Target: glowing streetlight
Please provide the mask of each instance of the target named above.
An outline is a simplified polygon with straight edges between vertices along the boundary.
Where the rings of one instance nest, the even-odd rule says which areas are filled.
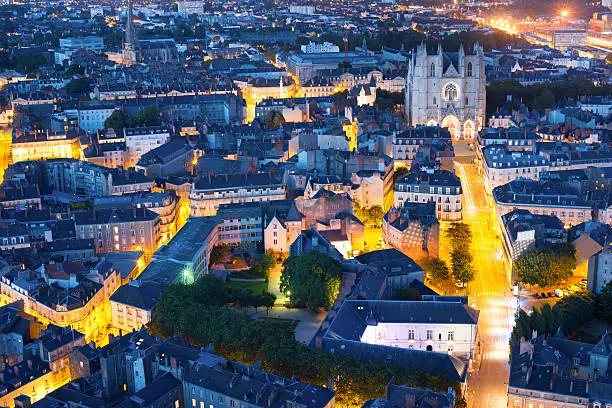
[[[561,11],[561,15],[563,18],[567,18],[568,14],[569,14],[568,10],[565,10],[565,9]]]

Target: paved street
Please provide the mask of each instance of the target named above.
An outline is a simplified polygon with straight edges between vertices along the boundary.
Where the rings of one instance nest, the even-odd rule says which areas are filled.
[[[478,172],[478,166],[474,163],[475,153],[467,149],[465,145],[459,145],[455,169],[462,182],[464,197],[464,222],[470,225],[473,237],[472,250],[476,272],[475,279],[466,289],[470,299],[470,304],[474,304],[480,311],[479,329],[481,348],[481,362],[476,359],[469,383],[468,402],[470,407],[505,407],[509,352],[508,342],[513,322],[514,300],[510,290],[510,284],[502,254],[501,233],[490,198],[485,197],[482,177]],[[443,242],[444,247],[448,249],[448,242]],[[447,252],[441,248],[441,254]]]
[[[9,164],[9,158],[11,142],[11,129],[0,126],[0,184],[4,178],[4,172]]]

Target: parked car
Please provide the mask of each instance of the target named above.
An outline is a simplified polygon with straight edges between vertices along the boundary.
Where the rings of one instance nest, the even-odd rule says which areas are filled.
[[[536,293],[532,296],[536,299],[540,299],[541,297],[541,295],[537,293]]]
[[[549,292],[547,293],[548,297],[555,297],[555,293],[553,292]]]
[[[542,298],[547,298],[548,296],[546,292],[544,292],[539,295],[541,299]]]
[[[564,295],[564,294],[563,290],[559,289],[555,289],[554,292],[555,296],[560,297],[558,298],[562,298]]]

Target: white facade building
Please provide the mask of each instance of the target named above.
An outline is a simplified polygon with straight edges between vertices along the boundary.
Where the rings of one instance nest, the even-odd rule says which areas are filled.
[[[406,112],[410,126],[425,125],[431,126],[438,125],[448,128],[454,139],[462,139],[471,140],[475,138],[476,134],[484,125],[485,117],[486,83],[483,48],[476,44],[471,53],[466,53],[462,46],[457,53],[444,53],[440,45],[435,55],[428,54],[425,45],[419,46],[411,58],[409,65],[406,86]]]
[[[159,127],[123,128],[126,146],[129,156],[129,160],[130,166],[135,166],[143,155],[156,148],[166,143],[170,138],[169,128]]]
[[[182,16],[188,16],[194,14],[199,15],[203,14],[204,10],[204,2],[200,0],[183,0],[178,2],[178,14]]]
[[[92,133],[104,128],[104,123],[109,116],[117,109],[113,106],[101,106],[99,107],[87,107],[79,108],[78,115],[78,119],[79,127],[85,131]]]
[[[339,47],[334,44],[329,42],[319,43],[314,42],[310,40],[309,44],[303,45],[301,47],[301,51],[304,53],[328,53],[332,52],[335,53],[340,52]]]

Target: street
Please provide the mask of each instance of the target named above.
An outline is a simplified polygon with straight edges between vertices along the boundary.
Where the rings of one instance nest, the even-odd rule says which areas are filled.
[[[10,147],[12,140],[12,135],[11,128],[5,128],[0,125],[0,183],[2,183],[4,179],[4,173],[7,168],[9,164]]]
[[[479,173],[477,164],[474,163],[475,153],[468,149],[466,145],[459,145],[455,147],[458,152],[455,163],[455,169],[462,182],[464,200],[463,221],[470,226],[473,238],[472,243],[473,265],[476,271],[475,278],[467,287],[470,303],[480,309],[479,332],[481,347],[480,358],[475,359],[473,369],[469,379],[467,400],[470,407],[485,407],[489,408],[506,406],[506,390],[509,371],[508,363],[509,357],[509,340],[514,318],[514,298],[510,290],[510,284],[502,252],[501,232],[495,214],[492,199],[485,196],[482,177]],[[448,242],[442,242],[439,253],[448,254]],[[448,223],[441,228],[447,229]]]

